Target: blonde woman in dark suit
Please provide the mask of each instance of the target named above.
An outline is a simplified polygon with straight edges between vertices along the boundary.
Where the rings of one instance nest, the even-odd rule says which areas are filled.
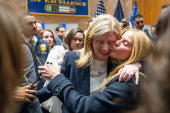
[[[139,105],[139,101],[143,94],[145,94],[146,93],[140,91],[141,86],[145,81],[146,76],[140,72],[140,77],[139,85],[135,85],[135,76],[134,76],[127,82],[119,82],[119,78],[120,74],[119,70],[126,65],[129,64],[139,61],[145,58],[146,58],[147,55],[153,51],[153,45],[151,41],[142,31],[138,30],[130,29],[128,29],[124,31],[123,32],[118,39],[111,49],[110,55],[113,59],[113,63],[116,65],[114,69],[110,73],[107,78],[102,85],[102,89],[98,92],[93,94],[87,95],[83,95],[81,90],[85,90],[86,87],[85,84],[80,84],[80,81],[84,83],[82,79],[86,77],[82,75],[82,71],[77,69],[79,68],[75,68],[75,83],[71,83],[65,76],[63,73],[60,74],[59,68],[55,68],[55,67],[51,65],[47,65],[43,67],[40,67],[41,71],[46,75],[43,76],[45,76],[53,78],[48,85],[46,90],[49,91],[53,92],[53,95],[57,96],[63,103],[66,107],[69,112],[72,113],[117,113],[130,111],[135,108]],[[81,87],[85,89],[79,89],[80,87]],[[80,85],[85,85],[83,86],[78,86]],[[70,62],[68,62],[68,66]]]
[[[73,84],[73,85],[80,94],[87,96],[93,93],[99,92],[101,84],[105,81],[107,77],[114,67],[112,63],[112,59],[110,58],[110,54],[111,48],[117,40],[117,39],[121,32],[121,28],[119,23],[116,18],[110,15],[100,15],[93,21],[88,30],[84,40],[84,48],[80,50],[77,52],[69,52],[65,55],[65,59],[62,65],[61,73],[63,73]],[[123,70],[122,72],[122,76],[119,77],[120,81],[124,79],[126,81],[130,80],[130,79],[135,73],[138,82],[138,76],[139,78],[137,71],[138,71],[140,66],[134,66],[134,64],[130,65],[126,65]],[[42,88],[42,90],[38,92],[38,95],[37,95],[41,102],[48,98],[51,94],[44,93]],[[63,104],[62,110],[66,113],[67,110]],[[124,76],[124,73],[126,73],[126,76]]]

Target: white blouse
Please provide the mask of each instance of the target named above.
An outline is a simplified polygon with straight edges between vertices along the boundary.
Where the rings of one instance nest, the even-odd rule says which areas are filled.
[[[100,91],[101,85],[106,79],[107,75],[107,60],[105,61],[101,61],[94,59],[91,65],[90,66],[90,93],[96,93]]]

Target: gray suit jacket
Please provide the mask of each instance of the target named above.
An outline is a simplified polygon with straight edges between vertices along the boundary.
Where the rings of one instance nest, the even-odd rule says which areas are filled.
[[[28,80],[32,83],[36,80],[36,75],[34,66],[34,62],[32,56],[32,54],[30,50],[26,44],[22,44],[22,45],[24,49],[24,54],[25,60],[24,65],[25,63],[25,68],[23,69],[26,69],[25,74]],[[24,86],[29,85],[27,81],[26,81],[24,77],[23,78],[23,83],[20,85]]]
[[[36,75],[34,66],[34,62],[32,56],[32,54],[30,50],[26,44],[22,44],[24,50],[25,64],[25,68],[23,69],[26,69],[25,75],[27,79],[28,79],[30,83],[33,83],[36,79]],[[21,113],[42,113],[41,107],[39,102],[38,98],[31,99],[32,102],[23,102],[25,103],[20,102],[19,104],[23,105],[21,106],[23,107],[19,107],[22,109],[18,112]],[[23,83],[20,85],[23,86],[29,85],[29,84],[25,79],[23,76]]]

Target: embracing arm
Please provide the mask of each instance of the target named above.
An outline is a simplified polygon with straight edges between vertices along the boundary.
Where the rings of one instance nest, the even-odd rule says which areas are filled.
[[[139,62],[134,63],[130,64],[124,66],[124,67],[119,70],[120,73],[121,71],[121,74],[119,78],[119,81],[125,81],[126,82],[130,80],[133,76],[134,74],[136,78],[135,84],[136,83],[138,86],[139,78],[139,70],[141,70],[142,66]]]
[[[40,104],[41,103],[47,100],[53,96],[52,92],[47,89],[47,86],[46,86],[41,89],[37,91],[37,95],[36,96],[39,100]]]
[[[47,87],[47,89],[53,92],[53,95],[57,96],[63,103],[69,111],[82,113],[93,112],[101,113],[105,112],[105,113],[113,111],[116,112],[120,112],[122,109],[127,107],[132,101],[132,95],[134,95],[137,91],[137,87],[135,84],[134,79],[132,79],[128,82],[119,82],[117,77],[117,82],[114,82],[110,83],[104,91],[89,95],[90,96],[85,96],[81,95],[76,91],[71,83],[63,74],[59,74],[53,79],[52,79]]]

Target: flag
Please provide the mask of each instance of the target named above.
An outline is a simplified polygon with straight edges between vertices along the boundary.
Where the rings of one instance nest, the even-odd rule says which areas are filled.
[[[97,17],[98,15],[102,15],[107,14],[103,1],[104,0],[99,0],[98,3],[96,11],[94,16],[93,19]]]
[[[135,0],[135,2],[133,10],[131,14],[130,22],[129,22],[132,26],[134,29],[133,21],[134,15],[138,14],[138,12],[137,1]]]
[[[114,15],[115,19],[116,17],[118,21],[120,21],[124,19],[124,16],[121,5],[120,0],[118,0],[118,1]]]

